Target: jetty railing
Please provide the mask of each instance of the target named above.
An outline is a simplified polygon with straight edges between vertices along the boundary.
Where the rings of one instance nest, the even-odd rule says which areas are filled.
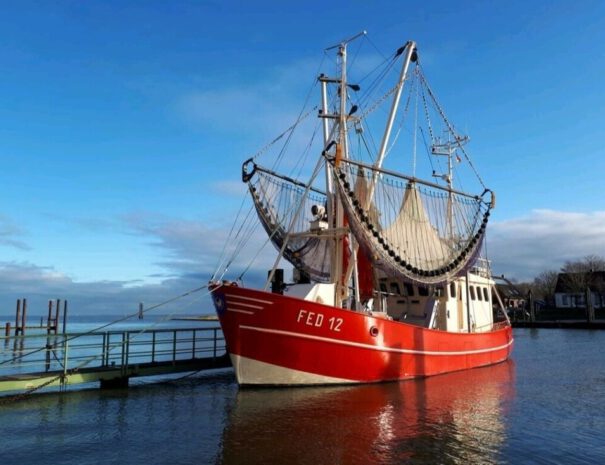
[[[55,385],[62,385],[97,381],[106,382],[117,380],[122,383],[130,377],[173,373],[213,367],[228,366],[224,337],[219,327],[199,328],[188,328],[112,331],[57,334],[37,334],[0,337],[0,391],[31,388],[57,377]]]

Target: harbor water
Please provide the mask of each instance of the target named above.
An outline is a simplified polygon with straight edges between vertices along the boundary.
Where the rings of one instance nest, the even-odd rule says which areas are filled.
[[[103,391],[94,389],[63,393],[40,394],[0,405],[0,431],[3,447],[3,463],[70,465],[99,464],[397,464],[406,463],[449,464],[485,463],[530,464],[584,464],[605,463],[605,361],[601,352],[605,344],[605,331],[546,329],[514,329],[515,345],[512,360],[495,366],[414,381],[361,386],[276,389],[239,389],[230,370],[210,372],[153,384],[145,381],[133,382],[130,388]]]

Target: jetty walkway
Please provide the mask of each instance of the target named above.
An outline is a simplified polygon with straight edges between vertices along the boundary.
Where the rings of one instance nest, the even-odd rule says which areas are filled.
[[[127,386],[129,378],[190,372],[231,366],[220,327],[200,328],[190,328],[91,332],[84,333],[38,334],[0,337],[0,395],[17,395],[30,393],[46,387],[58,387],[62,389],[72,385],[99,382],[101,388]]]

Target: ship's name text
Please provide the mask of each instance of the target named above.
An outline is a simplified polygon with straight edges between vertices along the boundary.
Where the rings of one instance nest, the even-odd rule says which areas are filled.
[[[325,326],[329,329],[336,332],[340,332],[343,319],[336,317],[325,318],[322,313],[308,311],[301,308],[298,313],[297,319],[297,323],[304,324],[308,326],[318,327],[318,328]]]

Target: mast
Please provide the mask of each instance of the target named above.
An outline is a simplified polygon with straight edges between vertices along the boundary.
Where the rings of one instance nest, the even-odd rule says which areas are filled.
[[[325,161],[326,202],[327,217],[329,228],[335,227],[335,197],[336,197],[332,180],[333,171],[331,165]],[[330,133],[328,113],[327,85],[329,81],[323,74],[318,77],[321,84],[321,111],[323,134],[323,146],[328,148],[334,127]],[[336,240],[328,242],[330,262],[331,266],[330,273],[330,279],[333,283],[335,279],[334,268],[334,264],[336,261]]]
[[[397,86],[397,90],[393,99],[385,130],[375,164],[374,163],[375,168],[381,168],[386,152],[395,117],[398,109],[400,98],[403,90],[404,84],[408,71],[410,62],[416,60],[416,43],[413,41],[408,41],[405,46],[406,54],[402,67],[399,80]],[[370,187],[370,194],[368,197],[370,201],[373,194],[375,179]]]
[[[347,88],[346,84],[347,58],[347,42],[343,42],[339,47],[338,54],[341,60],[340,83],[339,89],[340,99],[339,117],[338,121],[339,127],[339,139],[336,148],[336,164],[337,168],[342,158],[348,159],[347,142],[346,105]],[[336,235],[334,261],[332,264],[332,277],[336,283],[335,302],[335,306],[340,307],[344,299],[347,295],[347,281],[344,280],[343,273],[344,241],[344,235]],[[335,210],[335,226],[337,230],[343,228],[344,224],[344,209],[340,203],[336,201]]]
[[[452,134],[448,132],[448,141],[441,143],[438,137],[436,143],[432,145],[431,153],[436,156],[443,156],[447,157],[447,173],[445,174],[433,172],[432,177],[439,178],[446,182],[448,190],[448,202],[447,217],[448,235],[450,239],[453,239],[454,228],[453,201],[453,164],[452,159],[456,148],[464,144],[469,140],[468,136],[460,136],[453,134],[455,141],[452,142],[451,138]]]

